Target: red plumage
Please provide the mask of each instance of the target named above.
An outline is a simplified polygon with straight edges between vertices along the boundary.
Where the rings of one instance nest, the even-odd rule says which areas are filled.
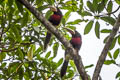
[[[73,30],[67,29],[72,35],[72,37],[70,41],[70,42],[75,50],[78,52],[80,49],[82,43],[82,39],[80,33],[76,31],[75,32],[71,31]],[[69,59],[65,57],[65,59],[60,72],[61,78],[66,74],[68,64],[69,60]],[[70,51],[65,50],[65,56],[70,53],[67,53]]]
[[[71,43],[77,45],[81,45],[82,42],[80,37],[75,37],[77,38],[72,38],[71,41]]]
[[[55,28],[57,26],[60,24],[62,17],[62,13],[58,7],[54,8],[52,6],[53,11],[54,9],[53,13],[54,11],[53,16],[52,14],[48,20],[52,23],[53,26],[54,24]],[[44,44],[44,52],[46,50],[51,38],[52,34],[49,32],[47,32],[47,33]]]

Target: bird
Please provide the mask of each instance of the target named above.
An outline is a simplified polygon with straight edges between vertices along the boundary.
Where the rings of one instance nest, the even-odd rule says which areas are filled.
[[[81,47],[82,43],[82,39],[81,34],[77,31],[75,30],[73,31],[67,28],[65,28],[72,36],[71,40],[70,41],[70,42],[72,46],[77,52],[77,55]],[[65,53],[65,59],[62,66],[60,73],[61,78],[66,74],[67,68],[69,61],[69,56],[66,54],[69,54],[69,52],[66,48]]]
[[[56,27],[57,26],[59,25],[63,16],[62,12],[61,11],[58,7],[49,6],[50,10],[53,11],[53,14],[49,17],[48,22],[49,20],[51,24]],[[47,32],[44,43],[44,50],[45,52],[50,41],[52,35],[48,30]]]

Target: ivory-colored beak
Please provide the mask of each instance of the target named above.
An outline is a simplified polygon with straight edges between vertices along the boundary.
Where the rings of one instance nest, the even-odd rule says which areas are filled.
[[[70,33],[74,35],[76,33],[74,31],[68,28],[63,28],[65,29]]]
[[[52,6],[48,6],[48,9],[49,7],[51,11],[56,12],[57,12],[57,8]]]

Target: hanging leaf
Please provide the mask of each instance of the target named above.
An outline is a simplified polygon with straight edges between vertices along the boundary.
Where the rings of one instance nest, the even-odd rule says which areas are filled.
[[[92,16],[92,14],[91,13],[87,11],[84,11],[79,14],[84,17],[85,16]]]
[[[93,12],[94,12],[94,8],[92,3],[89,1],[87,1],[87,5],[89,9]]]
[[[97,21],[95,25],[95,33],[97,38],[100,38],[100,25],[98,21]]]
[[[103,29],[102,28],[101,33],[109,33],[113,30],[109,29]]]
[[[63,22],[61,23],[65,26],[67,20],[69,19],[71,11],[69,11],[65,13],[64,17],[63,17],[61,22]]]
[[[105,21],[106,22],[107,22],[113,26],[114,25],[116,20],[114,18],[107,16],[105,17],[101,17],[101,19]]]
[[[120,0],[115,0],[118,5],[120,5]]]
[[[110,52],[107,53],[110,58],[112,59],[112,56]]]
[[[79,19],[75,19],[77,20],[66,23],[72,25],[78,24],[84,20]]]
[[[2,61],[6,56],[6,54],[5,53],[1,53],[0,51],[0,62],[2,62]]]
[[[27,57],[29,61],[32,61],[33,57],[33,51],[34,45],[31,45],[31,46],[27,54]]]
[[[93,0],[93,7],[95,11],[97,11],[98,5],[98,0]]]
[[[117,73],[115,78],[118,79],[116,78],[120,78],[120,72]]]
[[[62,64],[63,60],[63,58],[61,58],[57,63],[57,67],[58,67]]]
[[[117,37],[115,38],[114,39],[111,46],[110,45],[110,49],[111,51],[114,47],[116,43]]]
[[[104,64],[108,65],[112,64],[114,64],[117,63],[113,60],[108,60],[104,61]]]
[[[53,47],[53,54],[54,52],[53,57],[56,57],[59,45],[59,44],[60,43],[56,42]]]
[[[45,15],[45,18],[48,19],[52,13],[52,11],[50,10],[48,10]]]
[[[105,7],[103,2],[102,2],[98,4],[98,13],[102,12],[104,10],[104,6]]]
[[[67,11],[69,12],[66,12],[64,16],[66,22],[69,18],[71,13],[71,11]]]
[[[109,36],[109,34],[104,40],[103,42],[106,43],[107,39],[108,41]]]
[[[107,8],[108,13],[109,12],[113,12],[112,11],[113,4],[112,1],[109,1]]]
[[[27,25],[29,15],[28,12],[24,13],[23,18],[22,20],[21,18],[21,26],[23,27]]]
[[[75,65],[73,60],[70,60],[70,67],[71,65],[74,70],[75,72],[76,70],[76,65]]]
[[[113,57],[115,60],[118,56],[120,52],[120,48],[116,49],[113,55]]]
[[[89,22],[86,26],[84,30],[84,34],[88,34],[92,28],[93,24],[93,21],[89,21]]]
[[[120,46],[120,34],[118,37],[118,43]]]
[[[90,68],[94,66],[94,64],[89,64],[91,65],[85,66],[85,69]]]
[[[50,4],[48,5],[54,5],[52,4],[56,1],[52,0],[48,0],[46,1]]]
[[[23,6],[19,1],[15,0],[18,10],[22,13],[23,13]],[[9,0],[9,1],[13,2],[10,0]]]
[[[51,51],[50,51],[46,54],[45,58],[47,58],[51,55]]]
[[[17,53],[18,54],[19,54],[20,59],[23,60],[24,58],[23,52],[22,52],[20,48],[18,48]]]

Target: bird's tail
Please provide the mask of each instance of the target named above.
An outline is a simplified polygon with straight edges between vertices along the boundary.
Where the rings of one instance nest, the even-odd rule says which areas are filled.
[[[68,64],[69,60],[65,60],[62,67],[60,72],[61,78],[66,74]]]
[[[51,38],[52,34],[49,32],[47,32],[47,33],[44,44],[44,50],[45,52],[47,48]]]

